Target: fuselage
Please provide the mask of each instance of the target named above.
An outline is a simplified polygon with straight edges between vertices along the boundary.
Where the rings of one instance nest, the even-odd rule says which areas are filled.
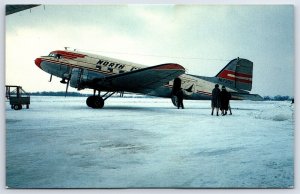
[[[52,51],[48,56],[43,56],[36,59],[35,62],[37,66],[49,74],[65,79],[70,79],[73,69],[80,69],[82,78],[85,80],[84,84],[80,85],[71,84],[72,87],[76,87],[78,90],[86,88],[108,91],[115,91],[113,87],[102,86],[93,84],[91,81],[95,79],[104,79],[110,76],[112,76],[148,67],[143,65],[121,60],[98,55],[75,51],[61,50]],[[183,74],[178,77],[181,81],[180,87],[184,90],[184,99],[193,99],[197,100],[202,99],[211,99],[211,92],[217,81],[214,77],[201,77],[187,74]],[[153,90],[144,94],[161,97],[170,97],[171,95],[174,84],[174,80],[173,80]],[[237,90],[226,88],[230,92],[236,92]],[[243,99],[238,96],[233,96],[234,99]],[[129,92],[136,92],[134,91],[126,91]]]

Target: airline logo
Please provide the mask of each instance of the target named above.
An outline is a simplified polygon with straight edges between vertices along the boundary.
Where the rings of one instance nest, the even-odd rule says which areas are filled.
[[[107,69],[112,71],[112,69],[116,69],[116,68],[120,70],[124,69],[126,66],[126,65],[113,62],[107,61],[101,59],[100,58],[96,64],[96,68],[100,70],[104,67],[107,67]],[[140,68],[134,67],[130,67],[132,68],[128,71],[133,71],[138,69]]]

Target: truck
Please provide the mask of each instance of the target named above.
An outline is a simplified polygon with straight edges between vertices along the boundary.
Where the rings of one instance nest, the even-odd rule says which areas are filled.
[[[23,105],[26,105],[26,108],[29,109],[30,101],[30,95],[24,90],[23,90],[21,86],[11,85],[6,85],[6,99],[8,99],[12,109],[17,110],[21,110]]]

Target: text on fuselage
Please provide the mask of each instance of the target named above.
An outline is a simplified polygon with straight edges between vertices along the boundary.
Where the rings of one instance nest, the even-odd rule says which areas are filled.
[[[113,62],[105,61],[106,60],[99,59],[99,60],[96,64],[96,68],[101,70],[101,66],[107,67],[108,69],[112,68],[116,68],[120,70],[124,68],[126,65]],[[129,70],[131,71],[136,70],[139,68],[133,67]]]

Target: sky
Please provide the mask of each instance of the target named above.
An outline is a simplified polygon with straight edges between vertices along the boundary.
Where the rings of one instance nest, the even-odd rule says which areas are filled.
[[[287,95],[294,96],[294,74],[295,70],[294,47],[294,7],[290,5],[176,5],[172,4],[158,5],[124,5],[49,5],[41,6],[6,16],[5,21],[5,83],[12,85],[22,85],[25,90],[30,92],[39,91],[65,91],[65,85],[59,83],[60,79],[56,78],[49,82],[50,75],[37,68],[34,63],[34,59],[40,56],[48,55],[50,51],[61,49],[65,47],[116,58],[138,63],[149,66],[165,63],[179,63],[187,69],[187,73],[196,75],[209,76],[214,76],[231,60],[238,57],[250,60],[254,63],[252,93],[259,94],[263,96]]]

